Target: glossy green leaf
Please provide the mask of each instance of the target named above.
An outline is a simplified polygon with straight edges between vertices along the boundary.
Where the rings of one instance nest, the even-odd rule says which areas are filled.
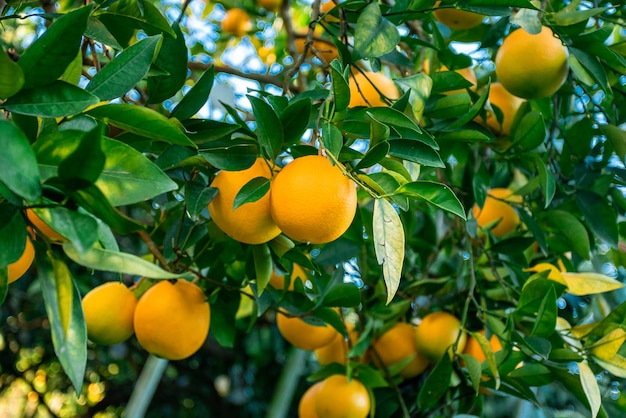
[[[389,141],[390,148],[389,155],[424,165],[425,166],[443,168],[445,166],[436,150],[420,142],[413,140],[398,139]]]
[[[134,255],[126,253],[107,250],[95,246],[83,253],[79,252],[72,243],[67,242],[63,244],[63,249],[66,255],[73,261],[78,264],[91,269],[156,279],[169,279],[184,278],[188,276],[168,272],[154,264]]]
[[[170,117],[174,117],[180,120],[185,120],[194,116],[202,107],[207,101],[213,85],[214,79],[214,68],[212,65],[203,73],[193,86],[176,106],[172,112]]]
[[[100,13],[96,16],[108,26],[112,22],[133,32],[133,29],[143,29],[148,35],[165,34],[175,37],[176,35],[172,29],[170,24],[155,5],[149,2],[134,0],[122,0],[113,2],[105,12]]]
[[[448,355],[444,355],[438,362],[427,377],[419,392],[417,402],[419,410],[425,410],[431,408],[437,404],[441,398],[448,390],[451,381],[453,369],[452,367],[452,363]]]
[[[61,76],[61,80],[73,85],[78,85],[80,81],[82,75],[83,67],[83,58],[82,51],[79,51],[74,59],[68,66],[64,72]]]
[[[405,249],[405,238],[403,226],[399,216],[394,207],[386,199],[376,199],[374,203],[373,224],[373,229],[375,250],[378,264],[382,265],[384,279],[387,290],[387,303],[391,302],[397,291],[401,278]]]
[[[431,118],[440,119],[455,119],[463,116],[469,112],[471,107],[471,101],[469,95],[464,92],[444,96],[436,100],[428,102],[424,113]]]
[[[544,209],[548,208],[553,199],[556,192],[556,181],[552,172],[549,168],[543,161],[539,155],[534,153],[525,154],[525,156],[533,162],[537,170],[541,187],[542,187],[544,194]]]
[[[0,47],[0,74],[3,74],[0,78],[0,99],[6,99],[17,93],[22,87],[25,81],[23,72],[20,66],[9,57],[1,44]]]
[[[356,285],[349,283],[338,283],[331,287],[324,297],[322,302],[324,306],[347,307],[353,307],[357,306],[361,303],[360,292]]]
[[[578,190],[576,194],[576,201],[583,214],[585,220],[591,229],[600,239],[604,240],[610,245],[616,248],[618,244],[618,231],[615,211],[611,208],[603,197],[594,192],[583,190]]]
[[[379,57],[393,50],[400,41],[400,35],[395,25],[382,16],[380,5],[376,2],[372,2],[362,10],[357,20],[354,44],[355,51],[361,58],[372,58]]]
[[[589,259],[590,253],[590,242],[588,233],[581,221],[569,212],[562,210],[554,210],[549,212],[547,220],[552,226],[558,229],[571,247],[578,255],[584,259]]]
[[[544,296],[538,309],[537,318],[532,329],[531,334],[532,336],[543,337],[548,337],[554,333],[556,326],[558,313],[556,299],[557,299],[554,287],[551,287]]]
[[[8,280],[8,268],[6,267],[0,267],[0,306],[3,306],[2,305],[6,299],[8,292],[9,285]]]
[[[167,36],[163,38],[163,42],[155,61],[155,65],[169,73],[169,75],[152,77],[148,78],[148,103],[159,103],[175,95],[183,86],[187,77],[187,71],[188,51],[186,45],[184,36],[179,25],[175,22],[171,27],[176,34],[176,37]]]
[[[101,147],[102,137],[102,128],[98,125],[96,128],[84,133],[79,133],[79,142],[74,151],[61,161],[58,167],[58,172],[59,176],[67,187],[74,189],[83,188],[95,183],[100,176],[104,167],[106,157]],[[86,160],[90,163],[85,164]]]
[[[577,48],[570,47],[569,50],[576,59],[583,67],[595,82],[599,84],[602,89],[607,93],[610,89],[606,72],[604,68],[598,59],[598,58],[584,51]],[[587,79],[582,81],[588,83]]]
[[[460,356],[463,362],[465,368],[467,369],[472,387],[477,394],[480,386],[482,373],[481,366],[477,359],[473,356],[469,354],[461,354]]]
[[[75,58],[80,48],[83,33],[87,25],[87,20],[93,8],[92,4],[76,9],[60,17],[46,30],[44,34],[32,43],[17,62],[24,74],[25,80],[24,88],[36,88],[52,83],[62,75],[67,67]]]
[[[590,9],[572,11],[568,9],[564,9],[558,12],[553,15],[554,21],[557,25],[562,26],[569,26],[577,24],[582,22],[586,22],[590,18],[601,14],[607,11],[610,8],[604,7],[599,7],[595,8],[588,8]]]
[[[600,124],[599,127],[600,131],[605,135],[612,145],[614,150],[618,157],[620,157],[623,161],[626,157],[626,132],[622,129],[614,125],[608,124]]]
[[[405,195],[414,198],[423,199],[436,206],[442,209],[452,213],[460,217],[461,219],[466,220],[465,210],[459,200],[450,187],[444,184],[428,181],[416,181],[400,186],[394,193]]]
[[[258,156],[259,150],[256,142],[246,141],[230,141],[227,143],[212,144],[211,148],[205,148],[199,151],[199,155],[206,159],[210,164],[219,169],[234,171],[241,170],[249,167],[254,163]]]
[[[85,36],[96,41],[109,46],[117,50],[122,50],[123,48],[109,31],[103,23],[94,16],[90,16],[87,22],[87,26],[84,32]]]
[[[336,112],[341,112],[347,109],[350,101],[350,92],[349,85],[343,74],[344,73],[331,64],[331,74],[332,86],[333,98]]]
[[[523,116],[516,129],[513,141],[513,144],[517,147],[523,150],[530,150],[542,145],[547,135],[546,128],[543,116],[538,111],[531,111]]]
[[[37,255],[36,261],[47,314],[50,326],[55,353],[67,375],[72,383],[77,394],[81,392],[86,367],[87,355],[87,333],[79,294],[67,265],[61,260],[54,257],[50,252],[44,255]]]
[[[16,125],[9,121],[5,120],[0,120],[0,148],[3,150],[0,153],[0,182],[4,183],[11,191],[31,202],[38,200],[41,195],[40,177],[34,152],[28,140],[24,134]]]
[[[266,243],[252,246],[252,252],[254,263],[255,276],[258,294],[261,295],[269,283],[271,275],[273,271],[273,264],[269,245]]]
[[[525,385],[533,387],[543,386],[551,383],[554,379],[550,369],[543,364],[535,363],[527,363],[509,373],[508,377],[515,378],[521,380]]]
[[[390,147],[389,143],[386,141],[384,141],[371,148],[357,164],[356,169],[361,169],[368,168],[380,162],[388,154]]]
[[[602,401],[597,379],[595,374],[586,362],[579,362],[578,365],[580,376],[581,384],[590,406],[592,417],[595,418],[598,414]]]
[[[283,141],[283,132],[280,119],[276,112],[267,102],[262,99],[249,95],[248,98],[251,104],[258,130],[258,136],[261,148],[264,152],[265,156],[273,160],[280,152]]]
[[[322,121],[322,142],[326,150],[331,154],[337,158],[343,146],[343,137],[341,132],[332,122],[328,121]]]
[[[288,106],[281,112],[280,117],[281,124],[283,131],[284,143],[293,144],[299,143],[309,123],[309,118],[312,108],[312,104],[310,99],[305,97],[290,101]]]
[[[0,268],[3,268],[18,260],[24,251],[27,235],[25,222],[17,208],[3,200],[0,204],[0,247],[3,251],[0,251]]]
[[[63,207],[39,208],[34,207],[32,210],[41,220],[55,231],[72,242],[77,251],[83,253],[93,246],[98,239],[98,227],[97,222],[93,217],[73,211]]]
[[[372,114],[368,113],[368,115],[370,118],[370,146],[374,146],[378,144],[383,141],[388,141],[391,131],[390,127],[382,123],[375,118]]]
[[[192,220],[198,220],[201,212],[206,209],[211,200],[217,195],[218,189],[210,187],[207,187],[198,183],[188,183],[185,187],[185,197],[187,212]]]
[[[28,115],[51,118],[61,117],[74,115],[79,113],[88,107],[98,103],[98,98],[83,89],[79,87],[64,81],[59,80],[51,82],[44,86],[24,89],[7,100],[1,107],[8,111]]]
[[[423,73],[419,73],[396,80],[396,83],[405,89],[409,91],[409,100],[414,119],[421,122],[424,111],[426,107],[426,103],[431,94],[433,82],[429,76]]]
[[[238,192],[234,199],[232,211],[233,211],[247,203],[255,202],[264,197],[270,191],[270,179],[263,177],[256,177],[247,182]]]
[[[196,146],[184,133],[179,126],[159,113],[147,107],[124,104],[107,104],[109,105],[100,106],[90,110],[86,113],[94,117],[112,125],[132,133],[152,139],[178,145],[188,146],[196,148]]]
[[[99,71],[91,80],[85,89],[96,96],[102,101],[107,101],[123,96],[145,77],[154,59],[157,48],[159,48],[163,39],[160,35],[143,39],[122,52]]]

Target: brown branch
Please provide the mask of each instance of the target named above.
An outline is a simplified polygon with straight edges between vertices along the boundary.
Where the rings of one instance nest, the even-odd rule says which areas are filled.
[[[139,236],[144,242],[147,245],[148,249],[160,263],[162,268],[167,271],[171,271],[166,260],[158,247],[154,242],[148,233],[144,230],[139,230],[138,233]]]

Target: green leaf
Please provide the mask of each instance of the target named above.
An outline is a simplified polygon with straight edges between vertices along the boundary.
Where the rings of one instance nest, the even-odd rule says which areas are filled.
[[[252,253],[254,261],[254,266],[257,289],[258,294],[261,295],[269,283],[273,268],[273,264],[269,245],[266,243],[252,246]]]
[[[214,67],[212,66],[205,71],[193,86],[176,106],[172,112],[170,117],[174,117],[180,120],[185,120],[194,116],[202,107],[207,101],[213,85],[214,79]]]
[[[532,336],[541,337],[548,337],[554,333],[556,327],[557,315],[558,316],[556,299],[557,299],[554,287],[551,287],[545,295],[539,307],[537,315],[537,319],[534,324],[531,334]]]
[[[79,113],[90,106],[98,103],[98,98],[79,87],[61,80],[56,80],[44,86],[23,89],[18,93],[9,98],[1,107],[8,111],[17,113],[27,115],[51,118],[61,117],[74,115]]]
[[[0,204],[0,248],[3,248],[0,252],[0,268],[3,268],[16,261],[20,258],[24,251],[26,241],[27,237],[26,224],[18,209],[4,200]]]
[[[395,80],[397,84],[409,90],[409,100],[414,119],[421,122],[426,105],[426,103],[431,94],[433,82],[429,76],[423,73],[419,73],[410,76]]]
[[[82,51],[79,51],[74,59],[69,65],[61,76],[61,80],[65,81],[73,85],[78,85],[80,81],[82,75],[83,65],[83,60]]]
[[[475,392],[478,393],[481,381],[482,372],[481,365],[475,357],[469,354],[459,354],[462,360],[464,365],[468,372],[472,386]]]
[[[368,150],[368,152],[364,156],[359,162],[356,167],[356,169],[361,169],[368,168],[380,162],[389,153],[390,146],[388,141],[383,141]]]
[[[284,142],[291,144],[299,143],[302,136],[306,130],[309,122],[309,118],[312,108],[312,104],[310,98],[305,97],[291,101],[287,107],[280,113],[280,119],[283,131]]]
[[[581,385],[589,403],[592,415],[590,415],[594,418],[598,415],[602,401],[597,379],[595,374],[586,362],[579,362],[578,365],[580,375]]]
[[[516,129],[513,142],[514,145],[523,150],[530,150],[535,148],[542,144],[546,137],[546,127],[542,114],[536,111],[531,111],[523,116]]]
[[[0,79],[0,99],[5,99],[14,95],[21,89],[24,84],[24,75],[21,67],[8,56],[2,45],[0,45],[0,73],[2,76]]]
[[[322,122],[322,142],[326,150],[336,158],[338,157],[340,152],[343,146],[343,137],[341,131],[331,122],[326,120]]]
[[[576,193],[576,201],[583,214],[585,220],[593,232],[601,239],[605,241],[614,248],[617,248],[618,242],[618,231],[616,214],[613,209],[608,204],[605,198],[594,192],[579,189]]]
[[[402,139],[389,141],[390,148],[389,155],[406,160],[421,164],[425,166],[440,168],[444,168],[445,166],[436,150],[418,141]]]
[[[418,395],[417,403],[420,410],[425,410],[431,408],[436,405],[441,398],[448,390],[452,376],[453,368],[450,356],[444,355],[435,366],[432,371],[427,377]]]
[[[173,144],[193,147],[198,148],[183,132],[179,126],[159,113],[147,107],[124,104],[108,104],[91,109],[86,113],[107,123],[135,134],[148,138]]]
[[[372,2],[362,10],[357,20],[354,44],[355,52],[362,58],[372,58],[379,57],[393,50],[400,41],[400,36],[395,25],[382,16],[381,10],[378,2]]]
[[[584,10],[580,10],[572,11],[568,8],[561,10],[553,15],[552,16],[556,24],[560,26],[569,26],[577,24],[582,22],[586,22],[590,18],[601,14],[605,12],[610,8],[607,7],[602,7],[598,8],[592,8]]]
[[[399,216],[394,207],[386,199],[376,199],[374,203],[373,222],[373,232],[376,256],[378,264],[382,265],[383,269],[383,275],[387,291],[387,304],[392,300],[399,286],[404,258],[405,247],[405,238],[403,226]]]
[[[238,192],[235,197],[232,210],[235,210],[246,203],[249,203],[257,201],[267,194],[270,189],[270,179],[263,177],[256,177],[247,182]]]
[[[532,153],[528,153],[530,154],[525,154],[522,158],[526,157],[527,158],[529,157],[534,163],[538,172],[540,184],[544,192],[544,209],[548,208],[556,192],[556,182],[553,174],[546,165],[538,154]]]
[[[95,4],[91,4],[72,11],[60,17],[46,30],[44,34],[32,43],[17,62],[24,74],[25,79],[24,88],[30,88],[41,87],[56,81],[75,58],[80,49],[83,33],[86,28],[88,18]]]
[[[36,159],[33,151],[28,140],[22,131],[15,125],[11,122],[6,120],[0,120],[0,151],[0,182],[4,183],[10,190],[30,202],[37,201],[41,195],[40,177]]]
[[[171,27],[176,34],[176,38],[169,36],[165,37],[155,61],[155,65],[169,73],[169,76],[158,76],[148,78],[148,103],[159,103],[175,95],[184,85],[187,75],[187,70],[188,52],[185,41],[185,38],[178,24],[174,23]]]
[[[357,306],[361,303],[360,292],[356,285],[349,283],[338,283],[331,287],[324,297],[322,302],[324,306],[337,307],[353,307]]]
[[[84,252],[91,248],[98,239],[98,225],[96,220],[91,216],[75,212],[63,207],[54,207],[52,208],[32,208],[32,210],[44,223],[48,225],[56,232],[67,239],[71,241],[78,251]]]
[[[82,309],[80,296],[67,266],[63,261],[54,257],[51,252],[44,255],[38,255],[36,261],[47,314],[50,325],[55,353],[63,368],[73,385],[77,393],[81,393],[82,385],[86,367],[87,355],[87,333]]]
[[[107,101],[123,96],[145,77],[154,59],[157,49],[161,45],[162,37],[159,35],[143,39],[122,52],[105,66],[95,75],[85,89],[96,96],[102,101]]]
[[[87,23],[87,26],[84,32],[85,36],[98,42],[109,46],[117,50],[122,50],[123,48],[102,22],[93,16],[89,16]]]
[[[211,147],[200,150],[199,155],[205,159],[216,168],[231,171],[235,171],[244,169],[250,167],[254,162],[258,156],[259,151],[256,143],[251,141],[239,140],[218,144],[212,143]]]
[[[258,130],[258,136],[261,148],[265,152],[265,156],[273,160],[281,151],[281,147],[283,142],[283,131],[280,119],[275,110],[264,100],[248,94],[248,98],[251,104]]]
[[[221,347],[228,348],[233,348],[235,343],[237,334],[236,317],[240,299],[240,292],[222,290],[214,295],[217,296],[210,299],[211,313],[211,333]]]
[[[589,259],[590,253],[590,243],[589,236],[585,227],[576,217],[569,212],[562,210],[554,210],[549,212],[548,216],[546,218],[550,225],[558,229],[569,245],[578,255],[584,259]]]
[[[615,152],[620,159],[624,160],[626,157],[626,132],[618,127],[614,125],[608,124],[602,124],[598,126],[603,135],[604,134],[612,145]]]
[[[611,91],[608,82],[607,75],[604,68],[597,57],[577,48],[570,47],[569,50],[573,56],[582,66],[593,80],[599,84],[602,89],[606,92]],[[580,80],[582,81],[588,84],[587,80]]]
[[[96,182],[104,167],[106,157],[101,147],[102,137],[102,127],[98,126],[88,132],[80,132],[78,136],[79,138],[79,143],[72,153],[62,160],[58,167],[59,177],[63,180],[66,185],[72,189],[78,189],[86,187]]]
[[[461,93],[451,94],[428,102],[425,110],[425,114],[432,118],[439,119],[453,119],[462,117],[470,111],[471,105],[471,101],[469,95],[465,92]]]
[[[175,37],[176,35],[169,23],[156,6],[149,2],[137,0],[122,0],[113,2],[108,8],[106,12],[100,13],[96,16],[100,19],[108,26],[111,21],[127,30],[134,32],[132,29],[142,29],[149,35],[153,35],[161,33]]]
[[[198,183],[188,183],[185,187],[185,196],[187,212],[191,219],[195,221],[199,219],[200,214],[208,205],[213,198],[217,195],[218,189],[204,186]]]
[[[347,109],[350,101],[350,92],[349,85],[343,74],[343,72],[339,70],[333,65],[331,65],[331,75],[333,98],[335,105],[335,112],[341,112]]]
[[[415,198],[423,199],[436,206],[442,209],[452,213],[460,217],[461,219],[466,220],[465,211],[461,203],[449,186],[439,183],[428,181],[416,181],[400,186],[395,192],[395,194],[400,194]]]
[[[170,273],[140,257],[131,254],[103,249],[95,246],[83,253],[79,252],[71,242],[64,242],[63,249],[66,255],[73,261],[78,264],[91,269],[156,279],[166,279],[187,278],[189,274],[182,274]]]

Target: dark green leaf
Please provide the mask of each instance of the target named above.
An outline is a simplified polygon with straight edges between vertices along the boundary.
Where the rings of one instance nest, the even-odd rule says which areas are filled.
[[[356,169],[361,169],[368,168],[380,162],[388,154],[390,147],[389,142],[385,141],[381,142],[369,150],[359,162],[356,167]]]
[[[353,307],[357,306],[361,303],[360,292],[356,285],[349,283],[338,283],[330,288],[330,290],[325,295],[322,303],[326,306],[334,307]]]
[[[469,95],[464,92],[463,93],[451,94],[428,102],[425,110],[425,114],[430,117],[437,119],[452,119],[464,116],[469,112],[471,105],[471,101]]]
[[[611,91],[608,82],[607,75],[604,68],[598,59],[598,58],[584,51],[577,48],[570,47],[569,50],[574,58],[579,62],[595,82],[599,84],[602,89],[606,92]],[[587,80],[580,80],[588,84],[589,84]]]
[[[261,295],[269,282],[273,270],[273,266],[269,244],[264,243],[262,244],[252,246],[252,251],[254,262],[254,267],[258,295]]]
[[[302,136],[306,130],[309,122],[309,118],[312,108],[312,104],[310,98],[299,98],[301,99],[292,100],[286,108],[281,112],[280,117],[283,133],[284,141],[289,144],[299,143]]]
[[[99,126],[88,132],[79,132],[78,138],[79,142],[73,152],[61,161],[58,167],[58,173],[60,178],[64,181],[65,185],[73,189],[77,189],[87,187],[96,182],[104,167],[106,157],[101,147],[102,137],[102,128]]]
[[[47,29],[43,35],[30,45],[18,61],[18,65],[22,68],[25,79],[24,88],[33,88],[40,87],[55,81],[62,75],[67,67],[75,58],[79,51],[83,33],[87,25],[87,20],[95,4],[90,4],[72,11],[60,17]]]
[[[197,220],[201,212],[206,209],[211,200],[217,195],[218,189],[209,187],[196,183],[188,183],[185,188],[185,196],[187,211],[188,214],[193,221]]]
[[[98,225],[96,220],[91,216],[75,212],[63,207],[55,207],[51,208],[32,208],[33,212],[46,224],[50,226],[57,233],[71,241],[76,249],[82,253],[91,248],[98,239]]]
[[[112,47],[117,50],[122,50],[123,48],[102,22],[93,16],[89,16],[86,29],[84,32],[84,35],[89,38],[108,46]]]
[[[417,402],[419,410],[425,410],[431,408],[437,404],[441,398],[448,390],[453,372],[452,363],[448,355],[444,355],[435,366],[432,371],[427,377],[422,387],[419,392]]]
[[[373,222],[373,230],[375,250],[378,264],[383,266],[383,276],[387,290],[387,304],[391,301],[395,295],[399,286],[404,259],[405,247],[405,238],[403,226],[399,216],[394,207],[386,199],[376,199],[374,203]]]
[[[15,125],[11,122],[6,120],[0,120],[0,149],[3,149],[0,153],[0,182],[4,183],[11,191],[31,202],[38,200],[41,195],[40,176],[35,155],[28,140],[22,131]]]
[[[557,299],[554,287],[552,287],[545,295],[539,307],[536,321],[531,332],[531,336],[542,337],[548,337],[554,333],[556,326],[557,314],[558,316],[556,299]]]
[[[206,102],[213,86],[214,76],[214,67],[212,66],[207,69],[183,98],[176,106],[172,112],[170,117],[174,117],[180,120],[185,120],[194,116],[202,107]]]
[[[0,74],[3,74],[0,78],[0,99],[5,99],[14,95],[21,89],[24,84],[24,75],[21,67],[8,56],[1,44],[0,47]]]
[[[185,135],[179,126],[159,113],[147,107],[124,104],[109,104],[89,110],[87,114],[104,121],[112,125],[132,133],[152,139],[169,143],[197,148],[195,144]]]
[[[263,177],[256,177],[247,182],[238,192],[235,197],[232,210],[235,210],[244,204],[257,201],[267,194],[270,189],[270,179]]]
[[[240,292],[222,290],[216,294],[215,297],[210,299],[211,311],[211,333],[221,347],[228,348],[233,348],[237,334],[236,315],[241,297]]]
[[[105,12],[96,15],[108,27],[111,22],[128,30],[132,33],[136,29],[142,29],[149,35],[153,35],[161,33],[175,37],[176,35],[167,20],[161,13],[156,6],[149,2],[134,0],[115,1]]]
[[[248,95],[248,98],[251,104],[258,130],[258,136],[261,148],[265,153],[266,158],[274,159],[280,153],[283,140],[283,131],[280,119],[273,108],[265,101],[257,97]]]
[[[414,198],[423,199],[436,206],[442,209],[450,212],[460,217],[461,219],[466,220],[465,211],[461,203],[452,190],[446,185],[439,183],[427,181],[416,181],[400,186],[394,193],[405,195]]]
[[[49,83],[44,86],[24,89],[7,100],[2,106],[5,110],[21,114],[43,117],[53,118],[74,115],[81,112],[89,106],[93,105],[98,103],[98,98],[79,87],[60,80]]]
[[[555,380],[549,368],[541,364],[533,363],[528,363],[513,371],[508,375],[510,377],[522,380],[527,386],[544,386]]]
[[[337,158],[343,146],[343,137],[340,130],[330,121],[322,121],[322,142],[327,151],[331,154]]]
[[[361,58],[372,58],[379,57],[393,50],[400,41],[400,36],[395,25],[382,16],[380,5],[376,2],[372,2],[362,10],[357,20],[354,43],[355,51]]]
[[[176,38],[169,36],[164,37],[158,54],[155,61],[156,66],[168,72],[169,76],[160,76],[148,78],[148,103],[159,103],[175,95],[184,85],[187,75],[187,70],[188,52],[185,41],[185,38],[178,24],[174,23],[171,27],[176,34]]]
[[[398,139],[389,141],[390,148],[389,153],[392,156],[421,164],[427,166],[441,168],[445,167],[445,166],[436,150],[420,142],[413,140]]]
[[[250,167],[254,162],[258,156],[259,151],[256,143],[249,141],[231,141],[231,143],[225,144],[217,144],[205,149],[200,150],[199,155],[205,159],[212,165],[217,168],[225,170],[234,171],[245,169]]]
[[[542,114],[536,111],[531,111],[523,116],[516,129],[513,142],[514,145],[523,150],[530,150],[535,148],[542,144],[546,137],[546,127]]]
[[[331,65],[332,88],[333,94],[333,98],[335,105],[335,111],[340,112],[344,111],[348,107],[350,100],[350,91],[349,86],[347,81],[343,75],[342,71],[338,70],[335,66]]]
[[[471,383],[475,393],[478,393],[481,381],[482,372],[481,365],[477,359],[473,355],[467,354],[460,354],[464,365],[467,368]]]
[[[606,199],[594,192],[579,189],[576,193],[576,201],[583,214],[585,220],[593,232],[601,239],[605,241],[614,248],[617,248],[618,242],[618,235],[617,220],[615,212],[612,207],[608,205]]]
[[[17,208],[4,201],[0,203],[0,248],[3,248],[0,252],[0,268],[3,268],[18,260],[24,251],[27,235],[26,224],[23,218]]]
[[[574,251],[583,259],[589,259],[590,253],[590,243],[589,236],[586,229],[579,219],[578,219],[568,211],[560,210],[554,210],[549,212],[547,219],[550,225],[558,229],[572,249]]]

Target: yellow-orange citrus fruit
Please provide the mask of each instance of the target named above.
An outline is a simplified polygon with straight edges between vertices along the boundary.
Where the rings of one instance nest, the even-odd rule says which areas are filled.
[[[252,22],[247,12],[239,8],[232,8],[227,11],[221,22],[221,29],[223,33],[241,37],[253,28]]]
[[[433,13],[437,20],[447,27],[458,30],[469,29],[477,26],[481,24],[485,16],[484,15],[453,8],[438,8]],[[439,7],[440,1],[436,1],[435,7]]]
[[[371,402],[367,388],[359,381],[353,378],[349,382],[345,375],[333,375],[323,380],[315,396],[315,408],[317,415],[321,418],[366,418],[370,412]]]
[[[320,365],[324,366],[332,363],[336,363],[344,365],[346,364],[351,343],[352,347],[357,343],[359,336],[358,332],[354,329],[354,325],[350,324],[347,327],[350,343],[350,345],[348,342],[342,334],[338,333],[334,339],[328,344],[321,347],[315,350],[315,354]]]
[[[333,327],[327,324],[314,325],[306,322],[298,317],[288,317],[280,313],[277,317],[277,326],[282,336],[294,346],[302,349],[311,351],[328,344],[335,338],[338,333]]]
[[[8,270],[8,283],[12,283],[22,277],[28,270],[34,261],[35,253],[34,247],[30,239],[27,235],[24,249],[21,256],[15,261],[7,266]]]
[[[512,125],[518,110],[524,101],[524,100],[511,94],[503,87],[501,83],[496,82],[491,84],[489,94],[489,101],[492,106],[496,106],[502,113],[502,123],[499,122],[494,112],[490,110],[487,111],[487,117],[486,124],[495,135],[502,136],[510,135]]]
[[[548,27],[543,27],[540,33],[533,35],[521,28],[509,34],[504,40],[496,55],[495,61],[496,67],[496,74],[498,79],[507,90],[514,95],[526,99],[537,99],[553,95],[566,80],[568,69],[567,59],[568,53],[567,49]]]
[[[270,202],[271,215],[279,229],[293,240],[318,244],[328,243],[340,237],[348,228],[352,222],[356,213],[357,205],[357,193],[355,183],[341,172],[337,166],[333,166],[327,158],[320,156],[312,155],[295,159],[284,167],[276,176],[271,187]]]
[[[385,366],[390,366],[412,357],[411,362],[404,367],[400,372],[400,376],[404,378],[411,378],[420,374],[428,367],[429,361],[422,355],[417,346],[416,335],[416,327],[408,323],[398,322],[374,341],[372,345],[376,353],[372,355],[375,365],[380,361]]]
[[[514,203],[521,203],[523,199],[518,195],[514,195],[512,190],[504,188],[494,188],[489,190],[482,209],[476,203],[472,209],[473,216],[476,218],[478,225],[482,228],[491,226],[490,231],[494,236],[500,238],[512,232],[520,223],[520,219],[518,214],[509,202]]]
[[[275,271],[272,271],[270,278],[270,284],[275,288],[281,290],[285,288],[285,283],[287,278],[289,281],[288,290],[293,290],[295,281],[299,278],[303,283],[307,281],[307,274],[300,265],[294,263],[291,274],[289,277],[277,275]]]
[[[203,291],[196,285],[183,279],[179,279],[174,282],[163,280],[154,285],[143,294],[137,304],[134,317],[135,334],[141,346],[153,355],[171,360],[178,360],[186,358],[198,351],[208,336],[210,324],[210,307]]]
[[[208,209],[212,219],[219,228],[229,236],[238,241],[250,244],[259,244],[269,241],[280,234],[280,230],[272,218],[270,212],[270,192],[257,201],[246,203],[233,210],[233,206],[235,198],[242,187],[251,180],[258,177],[271,178],[272,174],[267,162],[259,157],[250,168],[239,171],[229,171],[223,170],[218,173],[210,186],[218,189],[218,193],[208,205]]]
[[[325,40],[321,39],[318,35],[315,36],[319,39],[314,39],[312,43],[313,48],[315,48],[316,52],[326,63],[330,63],[336,58],[338,58],[338,51],[335,45],[329,40]],[[304,53],[306,38],[306,33],[302,33],[304,34],[299,35],[295,40],[296,51],[300,54]],[[308,51],[308,56],[315,55],[310,47]]]
[[[333,0],[329,0],[320,4],[320,14],[322,14],[327,13],[333,9],[337,6]],[[339,19],[332,15],[328,14],[324,16],[324,20],[328,22],[339,22]]]
[[[66,238],[61,235],[45,223],[42,219],[37,216],[33,210],[29,208],[30,209],[26,209],[26,213],[27,217],[33,226],[40,232],[53,242],[59,242],[66,241]]]
[[[479,363],[485,362],[486,357],[480,345],[476,339],[470,335],[469,335],[465,346],[464,353],[472,356],[477,359]],[[503,348],[498,337],[494,334],[490,337],[489,342],[491,348],[494,353],[499,351]],[[484,336],[486,332],[483,330],[477,331]]]
[[[323,381],[319,381],[312,386],[304,393],[299,402],[298,411],[298,418],[318,418],[318,416],[315,408],[316,396]]]
[[[137,299],[133,292],[121,282],[109,282],[94,288],[85,295],[82,301],[82,306],[89,339],[99,345],[111,345],[120,343],[131,337],[134,332],[133,322]]]
[[[416,330],[416,340],[418,350],[428,359],[434,362],[438,361],[458,339],[458,343],[456,349],[456,353],[462,353],[466,345],[467,334],[462,330],[460,320],[450,313],[443,311],[438,311],[426,315]]]
[[[354,72],[349,78],[349,82],[350,98],[349,107],[366,106],[388,106],[388,102],[383,99],[382,95],[391,100],[395,100],[399,98],[401,94],[393,81],[382,73],[366,71],[368,72]]]
[[[269,11],[275,11],[279,9],[282,3],[282,0],[257,0],[257,4],[265,9]]]

